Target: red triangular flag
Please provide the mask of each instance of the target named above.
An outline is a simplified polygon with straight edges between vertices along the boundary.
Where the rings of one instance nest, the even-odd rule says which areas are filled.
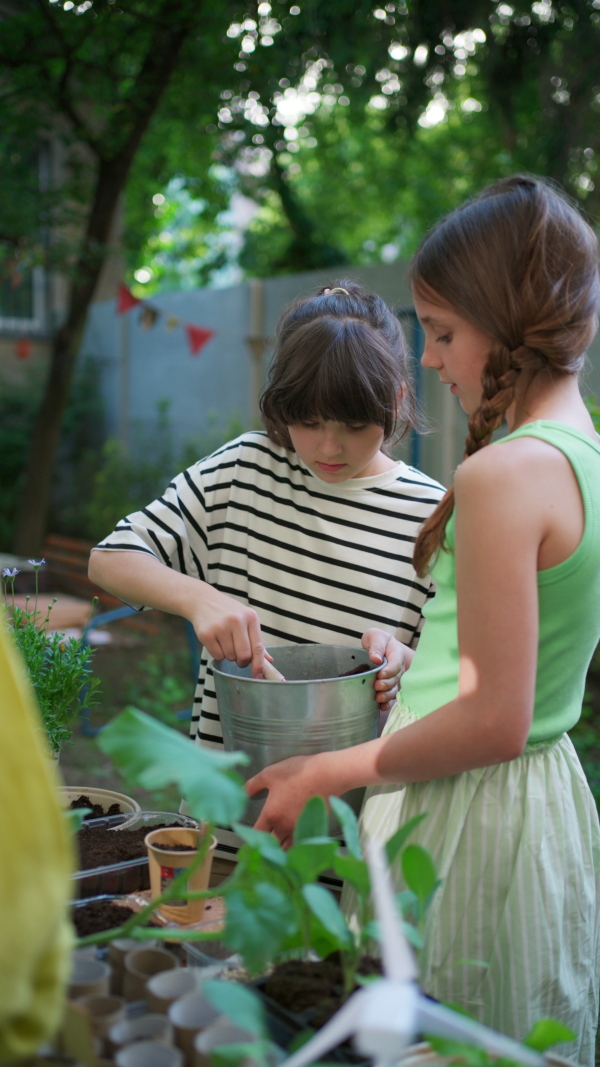
[[[24,361],[30,357],[32,349],[32,345],[30,340],[26,338],[22,338],[16,341],[15,350],[17,358]]]
[[[121,314],[125,313],[142,302],[134,296],[127,287],[121,283],[118,287],[117,308],[117,313]]]
[[[187,323],[185,327],[187,335],[189,347],[192,355],[198,355],[200,351],[204,346],[214,335],[214,331],[208,329],[195,326]]]

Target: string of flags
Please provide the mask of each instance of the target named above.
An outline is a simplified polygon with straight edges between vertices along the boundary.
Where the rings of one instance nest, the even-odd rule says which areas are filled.
[[[147,301],[135,297],[125,285],[120,283],[118,287],[116,310],[117,314],[122,315],[139,306],[140,310],[139,322],[143,329],[152,329],[161,317],[165,318],[167,331],[182,326],[185,331],[191,356],[197,356],[205,345],[214,336],[215,331],[184,321],[178,317],[171,314],[167,314]]]
[[[140,310],[139,322],[143,329],[152,329],[161,317],[165,318],[167,330],[172,330],[182,326],[185,331],[191,356],[197,356],[210,339],[215,335],[215,331],[184,321],[174,315],[165,313],[147,301],[136,298],[124,284],[120,283],[118,287],[116,312],[120,315],[124,314],[139,306]],[[29,359],[32,353],[32,341],[25,336],[17,339],[15,343],[15,355],[17,359],[23,361]]]

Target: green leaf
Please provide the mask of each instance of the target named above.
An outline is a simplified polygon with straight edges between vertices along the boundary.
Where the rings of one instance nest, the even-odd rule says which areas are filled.
[[[551,1018],[542,1018],[535,1023],[530,1032],[525,1039],[523,1043],[529,1047],[537,1050],[543,1052],[554,1045],[565,1042],[573,1041],[577,1035],[565,1025],[559,1021]]]
[[[238,834],[251,848],[256,849],[262,858],[274,863],[279,866],[286,866],[288,861],[288,854],[284,851],[279,843],[271,834],[240,823],[234,823],[233,828]]]
[[[326,804],[322,797],[315,796],[309,800],[297,820],[294,830],[294,844],[306,839],[317,837],[328,837],[328,817]]]
[[[332,867],[338,843],[330,840],[318,842],[311,840],[295,844],[286,852],[289,868],[297,873],[304,884],[314,882],[318,879],[319,875]]]
[[[255,1063],[263,1067],[267,1067],[269,1062],[268,1051],[274,1047],[265,1040],[259,1042],[255,1041],[238,1042],[226,1045],[218,1046],[210,1051],[210,1060],[212,1067],[239,1067],[245,1063]]]
[[[75,834],[81,829],[87,815],[90,814],[92,809],[85,807],[79,807],[81,808],[67,809],[64,813],[66,817],[70,833]]]
[[[410,889],[406,889],[395,895],[396,902],[400,912],[405,919],[418,920],[419,914],[419,900],[415,893]]]
[[[241,954],[250,973],[258,973],[276,957],[285,941],[297,932],[295,911],[288,895],[281,889],[267,882],[256,882],[250,887],[235,888],[226,893],[227,911],[227,922],[223,936],[227,945]]]
[[[349,927],[338,905],[330,892],[322,886],[313,884],[303,887],[302,894],[310,909],[330,934],[334,936],[341,948],[351,948],[355,942]]]
[[[239,1027],[261,1037],[268,1038],[269,1034],[267,1020],[264,1005],[258,994],[246,985],[238,983],[214,980],[207,980],[202,983],[202,991],[215,1008],[234,1022]]]
[[[427,817],[427,813],[422,813],[414,817],[398,829],[387,842],[385,847],[388,863],[391,866],[402,849],[411,834],[422,820]]]
[[[340,824],[348,852],[359,860],[363,858],[360,843],[357,817],[349,804],[339,797],[331,796],[329,800],[330,805]]]
[[[494,1062],[501,1062],[491,1060],[489,1054],[484,1050],[460,1041],[432,1036],[425,1033],[425,1038],[435,1052],[439,1053],[444,1059],[455,1060],[468,1067],[489,1067]]]
[[[97,743],[103,752],[110,756],[128,780],[150,791],[172,784],[177,784],[187,802],[190,814],[196,819],[225,826],[241,816],[246,806],[247,800],[243,780],[231,768],[249,761],[244,753],[224,753],[201,747],[182,734],[136,709],[128,708],[114,719],[98,736]]]
[[[370,880],[368,868],[366,862],[351,855],[344,856],[340,852],[334,857],[333,868],[338,877],[345,881],[347,881],[354,887],[361,898],[369,897],[370,889]]]
[[[409,888],[413,890],[423,904],[438,883],[436,870],[430,853],[419,845],[409,845],[404,850],[401,856],[401,865],[404,878]]]

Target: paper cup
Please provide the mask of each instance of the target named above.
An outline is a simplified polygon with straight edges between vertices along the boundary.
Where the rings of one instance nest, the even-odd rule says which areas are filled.
[[[219,1013],[208,1000],[202,992],[198,990],[176,1000],[168,1010],[168,1017],[174,1028],[175,1038],[175,1043],[184,1053],[186,1065],[190,1067],[193,1062],[194,1050],[194,1041],[197,1035],[219,1017]]]
[[[163,1045],[150,1041],[142,1041],[121,1049],[116,1055],[114,1061],[117,1067],[183,1067],[183,1056],[180,1050],[172,1046]]]
[[[173,1002],[192,992],[196,991],[197,985],[193,972],[186,968],[181,968],[176,970],[165,971],[154,975],[148,980],[146,988],[146,1000],[148,1009],[152,1011],[166,1013]]]
[[[123,993],[128,1001],[145,1000],[147,993],[147,982],[150,977],[163,971],[176,969],[180,967],[180,961],[174,953],[162,948],[153,948],[139,947],[126,954],[124,962]]]
[[[108,993],[111,967],[105,962],[77,956],[75,953],[72,958],[72,968],[67,990],[67,998],[74,999],[89,995],[103,995]]]
[[[198,847],[203,838],[204,830],[175,826],[151,831],[145,838],[149,859],[151,898],[155,899],[162,895],[179,875],[194,862]],[[199,922],[203,918],[205,900],[188,901],[183,899],[170,902],[160,907],[161,914],[167,919],[183,925]],[[214,851],[218,840],[213,836],[208,850],[200,867],[193,872],[187,884],[187,889],[194,891],[206,890],[208,887]],[[169,850],[170,845],[189,846],[189,851]]]

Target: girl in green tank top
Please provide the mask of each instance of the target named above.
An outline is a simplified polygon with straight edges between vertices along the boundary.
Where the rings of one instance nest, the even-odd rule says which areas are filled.
[[[386,840],[403,823],[418,813],[427,813],[413,838],[431,850],[442,881],[428,914],[420,977],[426,992],[521,1040],[538,1018],[552,1016],[569,1025],[575,1036],[559,1050],[579,1063],[592,1065],[598,1012],[600,945],[600,829],[595,805],[570,739],[564,734],[579,718],[586,671],[600,636],[600,445],[578,387],[578,375],[596,328],[600,304],[596,237],[574,206],[552,186],[534,177],[517,176],[500,180],[435,226],[416,254],[411,271],[415,307],[426,336],[422,364],[436,371],[470,417],[465,453],[454,484],[422,528],[413,556],[418,574],[433,560],[437,594],[425,609],[426,621],[416,654],[407,649],[401,696],[380,739],[353,748],[285,761],[263,771],[248,783],[249,794],[270,790],[257,827],[274,832],[285,845],[303,805],[311,795],[332,796],[362,785],[369,786],[361,818],[362,833]],[[505,422],[509,434],[489,448],[493,432]],[[343,899],[348,916],[354,916],[354,898],[349,890]],[[399,889],[403,888],[401,870],[393,872]]]

